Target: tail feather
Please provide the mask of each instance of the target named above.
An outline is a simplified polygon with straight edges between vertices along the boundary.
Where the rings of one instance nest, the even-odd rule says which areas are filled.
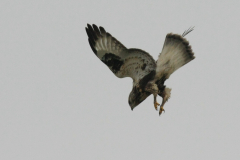
[[[194,27],[190,27],[187,31],[186,29],[182,35],[182,37],[184,37],[189,33],[194,30]]]
[[[169,33],[171,34],[167,34],[163,48],[161,53],[158,58],[157,63],[156,75],[157,78],[161,78],[162,76],[166,77],[166,79],[175,71],[195,58],[194,55],[194,54],[189,43],[183,36],[185,36],[194,29],[192,28],[190,28],[184,32],[182,36],[180,35]]]

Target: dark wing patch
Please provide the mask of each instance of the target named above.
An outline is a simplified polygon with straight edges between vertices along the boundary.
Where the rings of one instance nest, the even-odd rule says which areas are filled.
[[[106,53],[102,58],[102,62],[106,64],[113,72],[113,73],[117,73],[120,69],[123,64],[123,59],[122,61],[120,57],[115,55],[111,53]]]

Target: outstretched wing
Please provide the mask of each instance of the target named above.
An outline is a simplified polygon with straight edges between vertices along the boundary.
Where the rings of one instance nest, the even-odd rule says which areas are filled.
[[[117,77],[121,78],[126,77],[130,77],[136,82],[143,78],[143,77],[147,75],[153,70],[155,70],[156,67],[154,59],[146,52],[138,49],[128,49],[109,33],[105,31],[104,27],[99,27],[99,28],[95,25],[93,24],[92,26],[88,24],[86,30],[89,39],[89,43],[93,51],[99,59],[109,67],[109,68]]]
[[[102,57],[107,53],[105,52],[110,52],[115,55],[120,57],[121,58],[123,57],[122,52],[122,51],[128,49],[116,39],[113,37],[107,32],[106,32],[104,28],[100,26],[99,29],[94,23],[92,26],[88,24],[87,23],[86,31],[89,38],[89,43],[93,51],[98,57],[98,58],[102,59]]]
[[[182,36],[177,34],[173,34],[171,33],[167,34],[164,45],[162,51],[159,56],[157,61],[156,78],[157,79],[168,79],[171,74],[182,66],[186,64],[195,58],[190,45],[189,46],[189,42],[183,37],[193,30],[193,28],[190,28],[184,32]]]

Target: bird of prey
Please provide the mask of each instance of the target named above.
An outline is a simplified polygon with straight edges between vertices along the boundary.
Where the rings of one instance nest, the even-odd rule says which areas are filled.
[[[162,50],[156,62],[150,54],[140,49],[131,48],[127,48],[120,42],[109,33],[105,31],[104,27],[97,27],[94,23],[91,27],[91,25],[87,24],[86,31],[88,36],[88,40],[91,48],[95,54],[103,63],[107,65],[110,70],[119,78],[130,77],[133,79],[133,87],[130,93],[128,101],[130,106],[132,110],[148,97],[149,95],[153,94],[154,100],[154,106],[156,110],[160,105],[159,114],[160,116],[164,110],[164,105],[169,98],[171,93],[171,89],[166,87],[164,83],[169,77],[175,71],[195,58],[190,45],[188,41],[183,37],[193,30],[193,27],[188,29],[181,35],[169,33],[166,36]],[[162,96],[162,101],[161,106],[157,101],[157,95]]]

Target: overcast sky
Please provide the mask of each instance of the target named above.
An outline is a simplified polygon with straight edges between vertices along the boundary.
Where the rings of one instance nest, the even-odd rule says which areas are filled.
[[[95,159],[104,160],[157,160],[161,159],[174,160],[193,160],[213,159],[224,160],[228,159],[235,160],[240,160],[240,109],[239,100],[240,88],[239,84],[240,78],[239,66],[240,62],[240,18],[240,0],[221,1],[213,0],[195,1],[189,0],[175,1],[171,0],[125,1],[60,0],[31,1],[27,0],[1,0],[0,5],[0,121],[0,160],[91,160]],[[166,81],[166,85],[172,89],[172,96],[165,106],[166,112],[159,117],[158,113],[153,107],[153,96],[149,96],[146,100],[132,111],[128,104],[128,97],[132,87],[132,78],[119,79],[96,57],[89,46],[85,29],[87,23],[103,26],[110,33],[128,48],[139,48],[148,52],[156,59],[161,51],[166,34],[171,32],[181,34],[191,26],[195,26],[195,30],[186,36],[190,43],[195,54],[196,59],[178,70]],[[161,96],[157,99],[161,103]]]

